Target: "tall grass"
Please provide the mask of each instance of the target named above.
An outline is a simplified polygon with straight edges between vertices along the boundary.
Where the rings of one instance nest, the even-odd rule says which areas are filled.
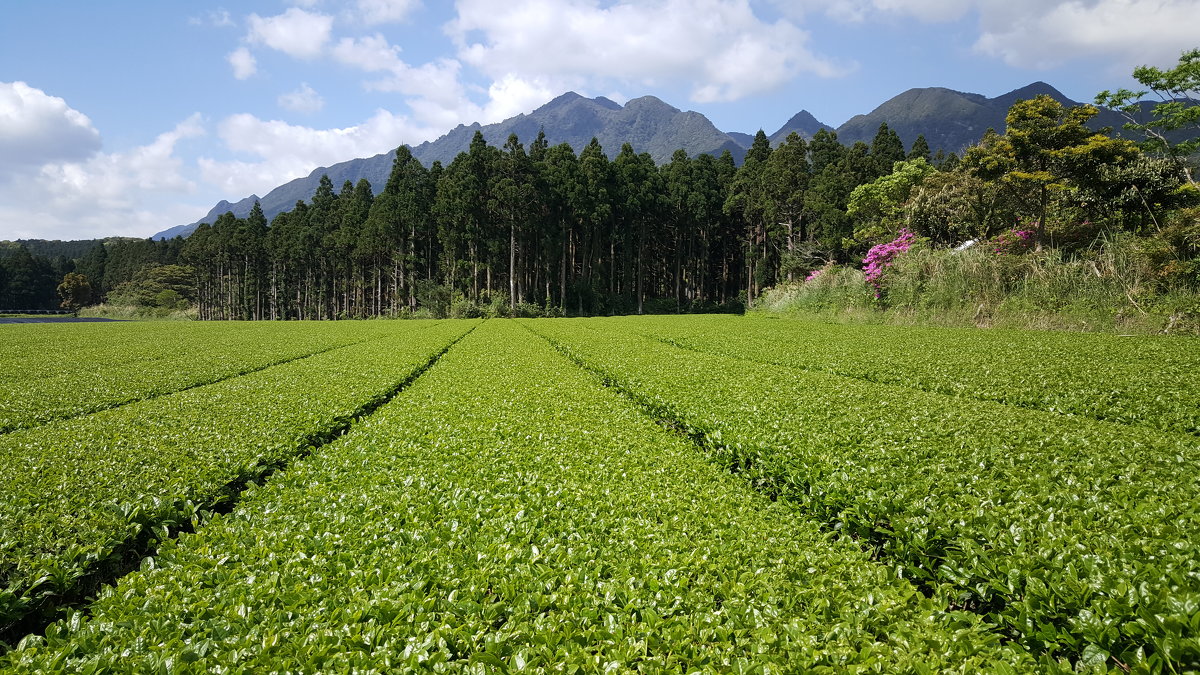
[[[76,314],[80,317],[103,318],[130,320],[185,321],[196,320],[198,314],[195,307],[184,309],[171,309],[151,307],[138,305],[110,304],[105,303],[83,308]]]
[[[917,249],[902,254],[888,272],[884,291],[878,299],[856,268],[831,268],[811,281],[767,290],[754,308],[759,311],[816,316],[827,320],[962,325],[1148,333],[1153,332],[1200,334],[1200,295],[1195,288],[1167,285],[1133,237],[1104,238],[1090,249],[1071,255],[1054,248],[1018,255],[1000,254],[983,245],[964,251]]]

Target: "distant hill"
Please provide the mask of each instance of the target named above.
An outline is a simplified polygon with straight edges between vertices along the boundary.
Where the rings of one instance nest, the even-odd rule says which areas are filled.
[[[886,122],[899,136],[907,147],[919,136],[924,135],[932,151],[961,153],[965,148],[979,141],[989,127],[1003,133],[1008,110],[1017,100],[1028,100],[1045,93],[1066,106],[1082,105],[1068,98],[1048,83],[1036,82],[994,98],[942,88],[917,88],[906,91],[885,102],[868,114],[855,116],[837,128],[838,139],[847,146],[859,141],[870,143],[882,123]],[[1115,111],[1103,110],[1092,121],[1092,128],[1111,127],[1120,132],[1124,120]]]
[[[467,148],[477,129],[493,146],[501,146],[513,132],[527,146],[543,129],[550,144],[569,143],[578,153],[595,137],[610,157],[616,157],[624,143],[629,142],[636,152],[647,152],[659,163],[667,162],[675,151],[682,148],[690,155],[709,154],[718,155],[728,149],[739,163],[744,156],[746,147],[717,128],[701,113],[679,110],[652,96],[630,100],[623,106],[603,97],[589,99],[570,91],[531,112],[489,125],[460,125],[438,139],[411,148],[414,156],[427,166],[438,160],[446,165]],[[351,160],[330,166],[317,168],[306,177],[293,180],[272,190],[260,198],[253,195],[234,203],[221,201],[201,220],[191,224],[174,227],[154,235],[155,239],[189,235],[202,222],[212,223],[219,215],[229,211],[239,218],[248,215],[255,201],[259,202],[268,220],[281,212],[292,209],[297,201],[312,198],[322,174],[328,174],[336,189],[346,180],[353,182],[365,177],[377,193],[382,189],[390,172],[395,154],[394,150],[368,158]]]
[[[109,237],[100,239],[76,240],[56,240],[34,239],[0,240],[0,258],[15,254],[23,245],[32,255],[53,258],[62,257],[71,260],[81,258],[94,248],[98,244],[132,239],[123,237]]]

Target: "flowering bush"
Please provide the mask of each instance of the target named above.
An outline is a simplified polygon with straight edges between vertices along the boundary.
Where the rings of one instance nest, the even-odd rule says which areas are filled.
[[[804,281],[807,283],[815,280],[821,275],[825,268],[818,268],[807,275]]]
[[[992,239],[991,244],[996,255],[1014,255],[1027,252],[1033,248],[1034,242],[1034,231],[1030,229],[1020,229],[1014,228],[1008,231],[1004,232]]]
[[[908,251],[916,240],[916,235],[906,228],[901,228],[898,237],[892,241],[874,246],[870,249],[863,261],[864,278],[875,290],[875,297],[879,299],[883,295],[886,270],[892,266],[896,257],[901,253]]]

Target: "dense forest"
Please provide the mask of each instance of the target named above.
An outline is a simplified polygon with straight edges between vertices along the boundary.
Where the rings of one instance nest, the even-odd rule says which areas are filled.
[[[625,145],[612,161],[595,141],[578,153],[568,145],[548,147],[540,135],[527,150],[514,135],[502,148],[491,147],[477,133],[470,147],[447,166],[424,167],[402,146],[386,186],[377,197],[365,181],[336,188],[324,179],[312,200],[276,217],[269,226],[257,210],[244,220],[227,215],[193,233],[183,250],[184,259],[197,270],[200,311],[205,318],[325,318],[388,315],[425,309],[441,315],[451,308],[503,304],[510,312],[591,314],[645,312],[647,302],[671,310],[740,306],[783,275],[798,273],[803,262],[787,258],[802,241],[836,249],[851,230],[843,212],[851,188],[886,174],[906,153],[897,136],[884,127],[874,145],[844,148],[831,133],[821,133],[810,143],[796,135],[774,150],[761,132],[742,167],[736,167],[731,155],[689,157],[681,151],[662,167]],[[785,211],[802,183],[814,184],[813,208],[839,212],[843,215],[809,220]],[[793,219],[788,233],[773,223],[782,218]],[[772,180],[779,190],[760,194]]]
[[[145,239],[115,237],[102,240],[65,241],[23,240],[0,242],[0,310],[54,310],[60,308],[62,299],[58,289],[67,274],[82,274],[88,281],[90,299],[97,302],[109,295],[119,301],[151,306],[128,294],[139,288],[143,293],[147,287],[146,281],[161,277],[166,265],[187,276],[187,280],[176,280],[174,287],[183,299],[194,297],[194,270],[179,266],[184,240],[154,241]]]
[[[729,154],[689,156],[681,150],[662,166],[627,145],[611,160],[595,140],[579,151],[567,145],[549,146],[541,134],[526,147],[515,135],[497,149],[477,133],[469,148],[447,165],[422,166],[405,147],[399,148],[388,182],[377,196],[365,180],[336,187],[325,176],[313,197],[267,222],[258,206],[244,220],[227,213],[182,241],[105,241],[73,261],[36,256],[22,247],[0,259],[0,306],[53,304],[53,286],[69,271],[90,281],[90,297],[161,307],[194,306],[203,319],[323,319],[398,316],[590,314],[737,309],[754,302],[764,288],[797,281],[834,263],[859,265],[873,246],[907,236],[935,248],[1018,235],[1032,249],[1052,247],[1070,254],[1116,232],[1152,240],[1169,283],[1200,286],[1196,213],[1186,210],[1200,202],[1191,173],[1195,147],[1165,143],[1158,132],[1170,119],[1141,126],[1147,140],[1141,144],[1087,126],[1099,110],[1092,106],[1066,107],[1046,95],[1013,104],[1003,134],[991,130],[961,157],[932,155],[922,136],[909,147],[884,123],[870,144],[841,145],[834,132],[822,130],[809,140],[793,134],[774,148],[760,130],[740,167]],[[1105,95],[1113,107],[1130,103],[1131,91]]]

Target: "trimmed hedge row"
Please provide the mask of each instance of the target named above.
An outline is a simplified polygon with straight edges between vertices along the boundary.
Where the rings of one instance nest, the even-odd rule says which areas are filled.
[[[212,384],[78,418],[0,436],[0,630],[7,632],[16,624],[90,590],[87,586],[123,564],[126,557],[166,537],[177,528],[193,525],[249,483],[344,430],[355,417],[386,398],[477,322],[445,322],[438,325],[393,323],[390,335]]]
[[[1200,434],[1200,339],[1181,337],[1134,337],[1118,335],[866,325],[830,325],[800,320],[718,316],[626,317],[604,321],[605,329],[639,332],[668,340],[688,349],[919,389],[967,399],[977,399],[1176,432]]]
[[[380,322],[289,322],[118,322],[103,324],[35,324],[5,327],[0,334],[0,434],[57,420],[79,416],[235,376],[322,351],[386,335],[389,327]]]
[[[1200,449],[1194,437],[947,396],[816,372],[809,372],[700,353],[616,329],[612,321],[528,321],[529,326],[660,417],[704,441],[714,461],[828,524],[831,530],[868,547],[899,574],[952,605],[973,611],[999,626],[999,632],[1045,660],[1099,668],[1129,666],[1153,671],[1188,670],[1200,664]]]

